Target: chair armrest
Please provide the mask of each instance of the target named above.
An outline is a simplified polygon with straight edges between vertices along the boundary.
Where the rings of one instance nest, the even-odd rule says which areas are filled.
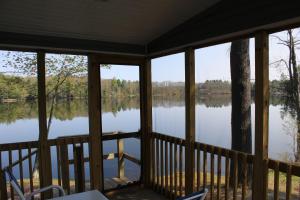
[[[37,194],[42,193],[46,191],[54,189],[59,190],[61,195],[64,196],[65,194],[65,193],[62,187],[60,186],[55,185],[52,185],[45,187],[37,190],[33,192],[27,196],[26,195],[26,199],[31,199],[31,197],[33,197]]]

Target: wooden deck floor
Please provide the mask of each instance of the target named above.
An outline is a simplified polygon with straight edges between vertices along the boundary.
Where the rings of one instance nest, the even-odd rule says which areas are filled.
[[[112,191],[109,192],[105,194],[110,200],[167,200],[167,198],[149,189],[146,189],[138,185],[136,186],[131,186],[123,189]]]

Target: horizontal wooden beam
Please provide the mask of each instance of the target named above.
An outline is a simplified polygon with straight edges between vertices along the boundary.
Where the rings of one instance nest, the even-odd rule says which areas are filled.
[[[135,65],[139,66],[139,65],[143,64],[144,60],[145,60],[144,56],[125,55],[117,54],[107,54],[101,53],[103,54],[96,54],[95,57],[96,61],[102,64],[112,64],[129,65]]]
[[[123,159],[124,158],[138,165],[142,164],[141,163],[141,161],[133,156],[127,153],[124,153],[123,155]],[[119,158],[119,157],[118,153],[111,153],[103,155],[103,160],[115,160],[113,159]],[[88,162],[90,161],[89,157],[85,157],[84,160],[84,162]],[[74,159],[70,159],[69,162],[69,164],[74,164]]]
[[[125,159],[126,159],[138,165],[142,164],[140,163],[142,162],[138,159],[126,153],[123,154],[125,155],[123,155]]]
[[[182,24],[150,42],[147,46],[147,51],[150,56],[160,56],[171,52],[174,53],[179,51],[183,51],[183,48],[190,47],[198,48],[236,39],[243,37],[252,37],[259,30],[267,30],[269,33],[287,28],[295,27],[300,25],[300,15],[299,13],[300,5],[299,1],[295,0],[281,1],[283,0],[266,0],[262,1],[244,0],[237,1],[235,0],[223,0],[205,11],[200,13]]]
[[[85,54],[93,52],[104,52],[125,54],[142,55],[146,53],[144,45],[128,44],[112,42],[108,42],[92,40],[88,40],[71,38],[58,37],[37,35],[24,34],[8,32],[0,32],[0,48],[5,49],[16,49],[26,51],[31,51],[44,50],[48,52],[57,52],[76,53],[76,54],[80,53]]]

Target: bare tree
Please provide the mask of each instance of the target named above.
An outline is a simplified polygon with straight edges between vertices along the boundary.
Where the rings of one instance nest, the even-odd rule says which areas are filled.
[[[285,85],[286,99],[286,105],[291,109],[287,109],[291,112],[295,112],[291,115],[295,115],[297,120],[297,125],[298,129],[296,134],[296,141],[297,145],[296,152],[294,152],[295,159],[296,163],[300,161],[300,108],[299,89],[300,91],[299,84],[299,67],[297,61],[296,50],[300,44],[300,40],[297,37],[296,30],[290,29],[286,31],[286,37],[275,35],[271,35],[276,39],[278,44],[282,45],[288,49],[288,58],[286,59],[282,58],[278,60],[271,63],[271,65],[278,67],[283,67],[287,70],[288,78],[287,84]]]

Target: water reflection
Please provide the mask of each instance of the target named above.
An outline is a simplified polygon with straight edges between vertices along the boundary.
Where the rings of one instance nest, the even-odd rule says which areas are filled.
[[[224,147],[231,148],[231,99],[230,95],[211,96],[207,95],[196,98],[196,139],[202,142]],[[295,116],[289,110],[282,99],[273,96],[270,100],[270,117],[269,121],[270,125],[269,153],[271,158],[287,161],[295,161],[296,155],[298,155],[297,128],[297,121]],[[38,117],[37,103],[33,102],[18,102],[20,103],[0,104],[0,137],[1,143],[16,142],[34,140],[38,139],[38,126],[37,115]],[[139,98],[104,98],[102,101],[102,111],[103,131],[136,131],[140,129],[140,109]],[[49,138],[54,138],[63,135],[85,134],[88,133],[88,107],[86,99],[78,99],[71,101],[59,101],[55,108],[53,125],[50,133]],[[153,130],[159,132],[184,138],[185,128],[185,107],[184,98],[153,97]],[[254,113],[254,103],[251,104],[252,113]],[[252,126],[254,126],[254,114],[252,114]],[[136,148],[139,148],[137,144]]]

